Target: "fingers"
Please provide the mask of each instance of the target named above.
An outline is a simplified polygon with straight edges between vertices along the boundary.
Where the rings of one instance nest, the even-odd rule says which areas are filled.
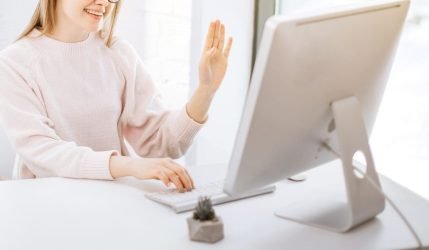
[[[220,27],[220,31],[219,33],[220,37],[219,42],[217,48],[221,50],[219,51],[222,51],[224,47],[225,35],[225,28],[224,24],[221,24]]]
[[[186,173],[189,178],[192,189],[196,189],[195,188],[194,182],[187,170],[185,168]]]
[[[174,161],[170,160],[166,167],[173,171],[180,181],[183,187],[184,188],[189,191],[193,189],[194,188],[192,179],[188,173],[185,168],[182,167],[176,163]]]
[[[229,56],[233,42],[233,40],[230,36],[227,43],[227,44],[224,50],[224,55],[228,60]]]
[[[213,49],[211,48],[219,49],[220,51],[224,50],[225,38],[225,25],[223,24],[218,20],[215,21],[210,23],[209,29],[206,40],[205,49],[207,51]]]
[[[147,159],[141,158],[143,159],[135,159],[138,165],[142,166],[134,168],[133,176],[139,179],[145,180],[150,179],[157,179],[161,181],[165,185],[169,188],[169,184],[173,183],[180,192],[187,191],[194,189],[194,183],[192,179],[186,169],[178,164],[170,158],[157,158]]]
[[[213,43],[215,34],[215,30],[216,22],[211,22],[210,24],[208,33],[206,39],[205,50],[209,50],[210,49],[213,47]]]
[[[177,189],[181,192],[185,191],[185,189],[184,185],[180,179],[180,178],[175,172],[170,169],[166,167],[163,167],[163,170],[168,177],[168,181],[174,184],[176,188]]]
[[[169,177],[163,172],[165,171],[159,171],[158,176],[157,176],[159,180],[163,182],[166,187],[168,187],[170,182]]]
[[[219,47],[220,39],[220,29],[221,29],[220,27],[221,25],[219,20],[218,19],[215,23],[215,28],[214,35],[213,46],[214,48],[218,48]]]

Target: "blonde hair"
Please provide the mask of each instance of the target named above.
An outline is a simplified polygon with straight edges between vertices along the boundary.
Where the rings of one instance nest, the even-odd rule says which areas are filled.
[[[38,29],[41,33],[46,34],[52,32],[55,26],[56,22],[55,13],[57,4],[57,0],[39,0],[33,15],[28,25],[18,38],[17,41],[25,37],[30,34],[33,29]],[[110,47],[112,43],[112,39],[121,4],[121,1],[120,1],[114,5],[112,11],[106,19],[102,28],[99,32],[100,36],[104,39],[106,46]]]

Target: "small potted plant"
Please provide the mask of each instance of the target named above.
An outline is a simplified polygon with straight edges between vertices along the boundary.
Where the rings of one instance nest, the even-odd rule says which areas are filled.
[[[223,230],[223,224],[221,218],[215,214],[211,201],[209,197],[200,197],[192,217],[187,219],[190,239],[194,241],[213,243],[223,239],[224,235]]]

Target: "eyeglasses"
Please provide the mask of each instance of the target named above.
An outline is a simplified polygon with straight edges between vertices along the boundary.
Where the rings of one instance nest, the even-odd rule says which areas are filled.
[[[113,3],[117,3],[121,0],[108,0],[108,2]]]

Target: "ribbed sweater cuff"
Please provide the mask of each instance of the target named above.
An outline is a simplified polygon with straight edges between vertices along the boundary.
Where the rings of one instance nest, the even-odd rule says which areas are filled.
[[[203,127],[205,123],[202,124],[195,121],[189,116],[186,110],[186,106],[178,112],[178,116],[176,122],[175,120],[179,132],[178,141],[186,143],[191,142],[199,130]]]
[[[114,151],[104,151],[95,153],[90,155],[86,160],[82,167],[79,171],[79,176],[83,178],[92,179],[114,180],[110,172],[110,157],[113,155],[119,155],[119,152],[112,150]]]

